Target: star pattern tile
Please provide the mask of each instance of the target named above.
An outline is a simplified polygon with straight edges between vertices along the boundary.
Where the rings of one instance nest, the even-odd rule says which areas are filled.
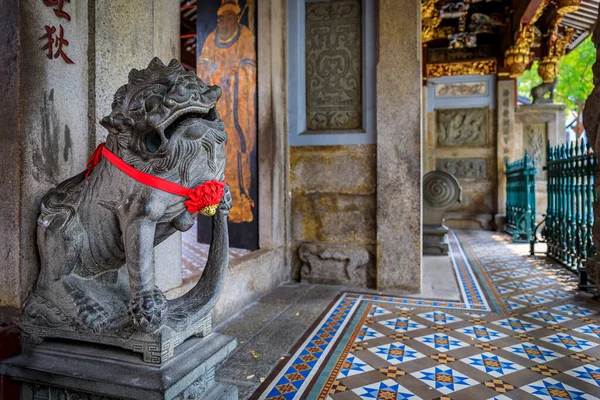
[[[437,333],[416,338],[416,340],[428,346],[433,348],[438,351],[444,352],[457,349],[468,346],[468,344],[443,333]]]
[[[437,366],[420,371],[415,372],[411,374],[422,382],[444,394],[450,394],[457,391],[477,384],[478,382],[449,367],[441,366]]]
[[[541,259],[528,257],[528,245],[512,244],[508,236],[497,233],[463,231],[451,239],[451,249],[456,249],[460,238],[464,251],[454,266],[457,272],[466,265],[477,268],[485,280],[461,277],[464,287],[462,303],[437,300],[410,299],[384,295],[353,294],[333,308],[322,326],[317,328],[295,354],[284,358],[285,363],[259,398],[267,400],[299,400],[303,398],[319,398],[333,400],[354,398],[375,399],[498,399],[600,399],[600,305],[574,291],[577,281],[574,275]]]
[[[510,361],[489,352],[478,354],[474,356],[461,360],[462,362],[488,374],[494,377],[498,378],[516,371],[523,369],[524,367],[519,364]]]

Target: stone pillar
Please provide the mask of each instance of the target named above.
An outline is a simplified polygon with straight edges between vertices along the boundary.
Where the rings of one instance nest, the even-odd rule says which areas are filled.
[[[419,292],[421,287],[421,107],[422,99],[421,50],[420,0],[379,0],[378,17],[377,112],[377,288],[383,290],[400,290],[410,292]]]
[[[505,159],[514,160],[516,155],[520,154],[520,150],[516,144],[514,128],[515,124],[516,90],[516,82],[514,79],[498,80],[497,89],[498,103],[497,101],[498,119],[497,148],[497,208],[498,212],[495,218],[495,223],[498,230],[504,230],[504,226],[506,222],[506,182]]]
[[[25,297],[33,285],[39,268],[36,241],[36,222],[42,196],[54,185],[84,170],[88,156],[88,31],[87,4],[83,2],[64,3],[63,11],[69,15],[70,21],[54,7],[45,6],[43,2],[35,0],[0,0],[0,35],[2,66],[0,74],[0,125],[2,129],[3,144],[0,157],[0,230],[3,234],[0,246],[0,307],[18,311]],[[50,49],[42,49],[49,40],[42,38],[49,30],[53,43]],[[62,51],[70,63],[58,52],[57,44],[61,36],[64,40]]]
[[[180,53],[179,29],[180,19],[179,3],[170,1],[152,0],[118,0],[90,2],[90,26],[94,31],[94,40],[90,45],[90,69],[93,69],[95,94],[91,100],[93,104],[92,117],[95,123],[90,127],[92,132],[90,146],[90,152],[105,139],[107,132],[99,123],[102,118],[110,113],[113,95],[119,87],[127,82],[127,75],[132,68],[144,69],[153,57],[159,57],[166,65],[173,58],[179,59]],[[181,265],[182,253],[181,234],[177,233],[156,247],[156,284],[163,292],[182,284]]]

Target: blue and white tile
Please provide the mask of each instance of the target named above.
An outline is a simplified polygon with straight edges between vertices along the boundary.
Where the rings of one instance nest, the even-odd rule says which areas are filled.
[[[595,386],[600,386],[600,367],[595,366],[591,365],[585,365],[578,367],[565,372],[565,374],[570,375],[574,377],[589,383]]]
[[[504,395],[503,394],[501,395],[495,396],[488,399],[486,400],[514,400]]]
[[[367,372],[375,370],[369,365],[358,357],[352,354],[348,354],[341,368],[337,378],[339,379]]]
[[[472,326],[458,329],[456,331],[466,335],[479,341],[486,342],[493,340],[502,338],[508,336],[504,334],[488,328],[484,326],[480,325],[476,325]]]
[[[542,304],[547,303],[552,301],[552,300],[545,297],[532,294],[521,294],[516,296],[510,297],[513,299],[518,300],[525,303],[534,304]]]
[[[374,339],[385,336],[382,333],[371,328],[366,326],[363,326],[360,331],[356,338],[355,342],[359,342],[367,340]]]
[[[580,317],[584,317],[592,315],[596,313],[596,311],[591,310],[587,308],[581,307],[577,305],[571,304],[565,304],[551,309],[562,312],[568,315],[574,315]]]
[[[502,286],[503,285],[499,285],[495,286],[495,289],[498,294],[502,295],[510,293],[511,293],[515,290]]]
[[[535,288],[538,286],[533,284],[521,281],[513,281],[515,282],[504,283],[503,286],[511,288],[517,290],[530,290]]]
[[[373,306],[368,316],[371,317],[375,317],[383,315],[391,314],[392,312],[386,309],[379,307],[375,305],[376,306]]]
[[[511,311],[526,307],[523,304],[512,301],[506,299],[502,299],[502,302],[505,306],[507,310]]]
[[[492,322],[494,324],[513,331],[521,333],[524,333],[539,329],[541,326],[531,323],[515,318],[508,318]]]
[[[445,325],[450,323],[459,322],[463,320],[455,316],[442,311],[433,311],[427,313],[419,314],[419,316],[425,319],[438,325]]]
[[[452,393],[479,384],[474,379],[470,378],[451,368],[446,366],[438,365],[438,366],[415,372],[411,374],[422,382],[442,393],[447,395]]]
[[[584,351],[593,347],[597,346],[597,344],[588,341],[574,336],[562,333],[557,333],[543,338],[540,340],[574,351]]]
[[[379,323],[397,332],[406,332],[426,328],[425,326],[415,322],[408,318],[401,317],[382,321],[379,321]]]
[[[443,333],[437,333],[415,338],[418,341],[441,352],[444,352],[468,346],[468,344],[459,340],[449,336]]]
[[[520,370],[524,368],[522,365],[505,359],[492,353],[487,352],[480,354],[460,360],[463,361],[462,362],[490,375],[494,377],[499,378],[503,376]]]
[[[525,316],[543,322],[550,324],[559,324],[571,320],[571,318],[563,316],[564,315],[554,313],[547,311],[540,310],[533,312],[523,315]]]
[[[554,299],[563,300],[568,298],[573,297],[573,295],[567,292],[553,289],[549,289],[539,292],[539,294],[550,297],[550,298]]]
[[[523,272],[514,270],[510,270],[512,271],[503,271],[495,273],[494,274],[494,275],[503,277],[504,278],[508,278],[512,279],[525,277],[527,274]]]
[[[541,399],[548,400],[562,400],[566,399],[575,400],[590,400],[595,399],[595,397],[585,393],[570,386],[551,378],[546,378],[522,387],[520,389]]]
[[[527,282],[538,285],[543,286],[553,285],[557,283],[554,280],[542,277],[535,277],[524,280]]]
[[[587,335],[591,336],[595,338],[600,338],[600,325],[592,324],[587,324],[589,325],[582,326],[578,328],[574,329],[574,331]]]
[[[368,350],[391,364],[395,365],[408,361],[410,361],[425,357],[424,355],[415,350],[401,342],[394,343],[390,343],[388,344],[370,348]]]
[[[528,343],[521,343],[511,346],[504,348],[504,350],[519,356],[533,361],[539,363],[543,363],[551,361],[559,358],[563,356],[551,350],[536,345],[532,343],[526,342]]]
[[[382,399],[401,400],[418,400],[419,398],[407,389],[391,379],[387,379],[387,380],[366,385],[358,388],[352,389],[353,392],[362,399],[371,399],[378,400]]]

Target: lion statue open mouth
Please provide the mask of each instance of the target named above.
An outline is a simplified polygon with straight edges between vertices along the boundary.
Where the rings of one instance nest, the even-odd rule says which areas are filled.
[[[145,352],[145,360],[157,356],[147,354],[149,346],[160,346],[159,357],[162,361],[172,354],[173,347],[190,336],[210,333],[210,312],[222,287],[227,267],[228,241],[226,218],[231,206],[228,186],[223,187],[222,198],[213,208],[213,235],[209,257],[203,276],[194,288],[179,299],[168,301],[155,285],[154,247],[177,231],[186,231],[194,225],[194,215],[186,206],[186,198],[151,186],[124,172],[106,158],[96,160],[97,165],[63,182],[44,196],[38,221],[38,245],[41,262],[41,270],[35,287],[26,300],[22,321],[25,342],[38,343],[46,337],[61,337],[111,344]],[[100,121],[109,132],[104,148],[142,176],[177,185],[185,189],[198,187],[206,182],[224,180],[226,133],[215,107],[222,91],[216,86],[208,86],[174,59],[167,67],[155,57],[145,70],[131,70],[127,84],[116,90],[111,114]]]

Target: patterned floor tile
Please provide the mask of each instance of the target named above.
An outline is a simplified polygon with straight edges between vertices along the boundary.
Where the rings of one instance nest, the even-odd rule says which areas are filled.
[[[521,320],[517,318],[508,318],[492,322],[494,324],[511,330],[517,332],[525,333],[539,329],[541,326]]]
[[[349,354],[346,359],[338,375],[338,379],[343,378],[370,371],[375,369],[369,365],[353,354]]]
[[[375,317],[383,315],[391,314],[392,312],[388,310],[377,306],[373,306],[370,313],[369,312],[369,317]]]
[[[411,399],[415,400],[419,398],[408,390],[396,382],[390,379],[383,381],[370,384],[351,390],[362,399],[388,400],[386,399],[395,400],[406,400]]]
[[[514,362],[510,361],[491,353],[487,352],[486,353],[478,354],[474,356],[461,360],[464,363],[471,366],[492,376],[498,378],[513,372],[523,369],[524,367]]]
[[[559,324],[571,320],[571,318],[558,314],[547,311],[536,311],[523,315],[526,317],[532,318],[545,323],[554,324]]]
[[[458,322],[462,321],[462,319],[448,313],[439,311],[434,311],[429,313],[419,314],[419,316],[427,320],[432,322],[437,325],[443,325],[451,323]]]
[[[574,329],[574,331],[587,335],[591,336],[595,338],[600,338],[600,325],[593,324],[589,324],[589,325],[582,326],[578,328]]]
[[[542,363],[546,362],[562,357],[562,355],[542,347],[536,345],[531,343],[523,343],[504,348],[503,349],[521,357],[526,358],[533,361]]]
[[[600,306],[590,300],[590,296],[575,292],[576,277],[546,260],[528,256],[528,244],[512,244],[509,236],[498,233],[465,231],[450,235],[451,257],[463,298],[459,301],[448,301],[345,292],[304,341],[265,382],[265,387],[255,396],[257,400],[364,399],[484,399],[513,400],[537,398],[548,399],[589,399],[600,392],[600,314]]]
[[[379,321],[379,323],[397,332],[406,332],[415,330],[425,328],[425,326],[412,321],[408,318],[396,318],[388,320]]]
[[[468,346],[468,344],[445,334],[441,333],[438,333],[429,335],[416,338],[414,339],[428,346],[433,348],[438,351],[444,352],[457,349]]]
[[[563,305],[553,308],[553,310],[555,310],[563,312],[569,315],[574,315],[582,317],[587,317],[587,316],[595,314],[597,312],[587,308],[581,307],[577,305],[571,304],[563,304]]]
[[[541,340],[563,347],[569,350],[578,351],[584,351],[590,348],[597,346],[597,344],[588,341],[580,338],[565,334],[561,333],[557,333],[543,338]]]
[[[547,378],[520,388],[521,389],[541,399],[548,400],[557,400],[562,399],[581,400],[593,399],[596,398],[572,387],[551,378]]]
[[[379,338],[384,336],[382,333],[371,328],[366,326],[363,326],[361,330],[357,336],[355,342],[359,342],[371,339]]]
[[[449,367],[441,366],[438,366],[412,373],[412,375],[429,386],[444,394],[449,394],[454,392],[477,384],[478,382]]]
[[[565,372],[567,374],[596,386],[600,386],[600,367],[588,365],[583,365],[583,366],[575,368]]]
[[[456,331],[464,334],[474,339],[479,341],[488,342],[493,340],[502,338],[508,336],[504,334],[488,328],[479,324],[474,326],[457,329]]]
[[[385,360],[391,364],[396,365],[408,361],[418,359],[424,357],[424,355],[413,349],[403,343],[392,343],[371,348],[367,349],[372,352],[376,355]]]
[[[516,388],[513,385],[503,381],[500,379],[493,379],[490,381],[484,382],[484,385],[489,388],[499,393],[506,393]]]

